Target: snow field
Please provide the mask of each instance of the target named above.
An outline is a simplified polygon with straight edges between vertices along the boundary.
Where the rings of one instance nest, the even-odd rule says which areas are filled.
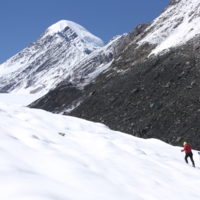
[[[40,110],[27,108],[20,105],[16,105],[5,103],[1,100],[0,105],[0,114],[1,118],[0,129],[0,186],[1,188],[0,199],[7,200],[81,200],[119,200],[124,199],[129,200],[173,200],[200,199],[199,185],[200,183],[200,169],[192,167],[189,159],[189,166],[185,162],[183,156],[180,150],[183,147],[174,147],[156,139],[151,139],[145,140],[111,130],[103,124],[95,123],[72,117],[55,114]],[[197,151],[193,151],[196,165],[200,167],[199,157]],[[64,138],[57,133],[65,133]]]

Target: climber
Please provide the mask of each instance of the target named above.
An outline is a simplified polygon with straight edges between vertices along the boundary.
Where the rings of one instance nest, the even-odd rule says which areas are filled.
[[[183,143],[184,149],[181,150],[181,152],[185,151],[186,156],[185,154],[185,160],[187,164],[188,162],[187,158],[190,157],[191,161],[193,165],[194,168],[195,166],[195,164],[193,158],[193,154],[191,148],[191,146],[186,142]]]

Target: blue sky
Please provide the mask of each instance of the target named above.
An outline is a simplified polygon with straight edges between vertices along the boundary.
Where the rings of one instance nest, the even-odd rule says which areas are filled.
[[[93,34],[100,38],[106,43],[116,35],[120,35],[124,33],[129,32],[138,24],[150,22],[156,18],[169,3],[170,0],[0,0],[0,63],[2,63],[23,49],[28,46],[28,44],[36,40],[48,27],[57,22],[64,19],[76,22],[84,27]]]

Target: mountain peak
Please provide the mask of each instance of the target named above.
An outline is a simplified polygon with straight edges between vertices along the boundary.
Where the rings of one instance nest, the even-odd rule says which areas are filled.
[[[71,27],[76,27],[78,24],[75,23],[70,21],[64,20],[60,20],[62,21],[59,21],[56,23],[52,25],[48,28],[49,33],[53,34],[59,32],[60,32],[65,28],[68,26],[68,27],[73,28]]]
[[[74,22],[66,20],[62,20],[54,24],[47,29],[48,33],[49,34],[53,35],[57,33],[61,32],[67,27],[71,28],[84,42],[88,43],[92,43],[96,46],[98,47],[102,47],[104,46],[104,42],[99,38],[97,37],[92,34],[82,26]]]

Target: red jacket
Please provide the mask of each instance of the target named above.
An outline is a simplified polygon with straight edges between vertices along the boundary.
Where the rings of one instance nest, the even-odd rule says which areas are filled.
[[[184,147],[184,149],[180,151],[183,151],[181,152],[185,151],[185,153],[192,153],[191,146],[189,144],[185,144]]]

